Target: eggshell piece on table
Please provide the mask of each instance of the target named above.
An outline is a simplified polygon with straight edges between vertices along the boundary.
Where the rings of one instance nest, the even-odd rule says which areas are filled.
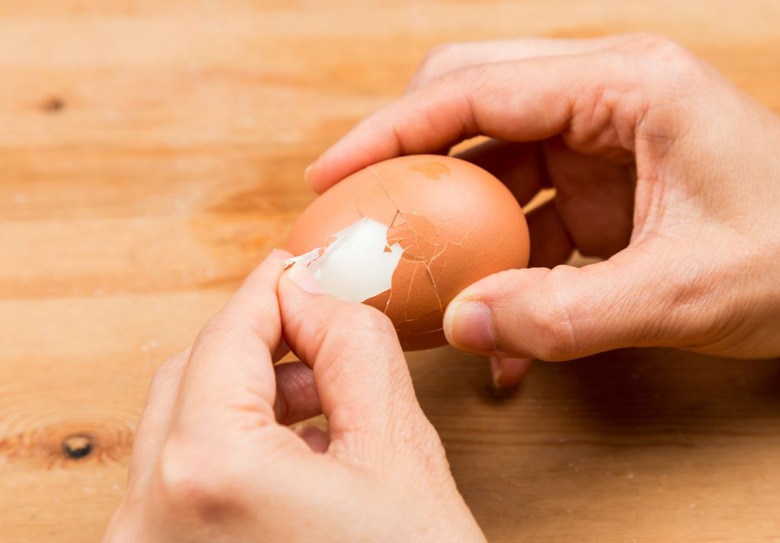
[[[301,215],[290,232],[285,248],[295,255],[302,255],[299,264],[313,266],[338,244],[338,254],[350,256],[338,258],[339,274],[364,276],[379,256],[366,256],[365,240],[348,239],[361,227],[371,228],[376,240],[377,224],[387,232],[383,247],[376,247],[375,251],[397,256],[389,287],[362,301],[382,311],[392,320],[403,348],[409,350],[432,348],[446,343],[442,329],[442,316],[449,302],[464,288],[485,276],[504,270],[527,266],[529,254],[528,229],[522,209],[508,189],[488,172],[468,162],[456,158],[434,155],[411,155],[381,162],[354,173],[322,194]],[[345,277],[345,283],[359,282],[359,277]],[[356,258],[354,266],[348,258]]]

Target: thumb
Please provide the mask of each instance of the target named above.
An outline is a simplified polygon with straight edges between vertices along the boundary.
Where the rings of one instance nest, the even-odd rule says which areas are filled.
[[[385,315],[373,308],[362,304],[339,300],[322,293],[314,277],[306,267],[294,266],[280,278],[278,290],[284,335],[289,346],[301,360],[312,368],[317,392],[324,415],[328,418],[331,439],[349,431],[375,435],[397,427],[394,419],[424,418],[416,399],[405,359],[392,324]]]
[[[466,288],[449,304],[444,317],[444,328],[448,341],[456,347],[479,354],[503,357],[528,357],[551,361],[568,360],[607,350],[624,347],[657,345],[662,343],[666,325],[669,266],[639,251],[626,249],[609,260],[579,268],[567,266],[510,270],[489,276]]]

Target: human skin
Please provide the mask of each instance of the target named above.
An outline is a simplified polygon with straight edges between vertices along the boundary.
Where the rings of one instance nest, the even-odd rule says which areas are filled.
[[[298,267],[282,274],[288,253],[275,251],[252,273],[230,303],[205,326],[191,348],[165,363],[156,374],[138,430],[132,456],[126,496],[110,521],[103,543],[326,542],[486,541],[456,488],[439,437],[419,407],[403,354],[389,320],[375,309],[322,294],[308,269]],[[288,425],[321,412],[328,418],[328,434],[310,425],[294,432]],[[272,365],[285,354],[287,344],[303,362]]]
[[[495,173],[524,205],[543,188],[555,187],[556,198],[528,214],[531,242],[530,268],[494,274],[463,290],[449,306],[443,322],[448,342],[461,349],[489,356],[498,386],[514,385],[523,377],[533,358],[557,362],[625,346],[664,346],[735,358],[780,356],[780,124],[779,117],[724,79],[716,70],[667,38],[643,34],[584,40],[531,39],[446,45],[435,49],[419,67],[403,97],[365,119],[307,168],[306,178],[318,193],[367,165],[399,155],[446,151],[454,144],[476,135],[494,138],[459,155]],[[564,265],[574,250],[605,260],[580,268]]]
[[[643,35],[579,41],[529,40],[448,46],[434,51],[415,76],[405,97],[364,121],[311,166],[306,176],[319,192],[367,164],[402,154],[442,151],[469,135],[484,134],[498,139],[466,152],[465,157],[496,173],[523,204],[546,185],[557,188],[557,198],[529,215],[532,268],[493,275],[466,289],[447,310],[444,327],[450,343],[492,357],[502,386],[521,379],[531,357],[562,360],[629,345],[663,345],[735,357],[780,355],[780,216],[772,207],[780,198],[780,122],[771,112],[730,85],[711,68],[664,38]],[[485,541],[454,485],[439,438],[417,404],[406,365],[389,321],[375,309],[322,295],[310,275],[282,273],[284,253],[275,252],[251,275],[227,307],[206,325],[191,349],[165,363],[155,377],[136,438],[125,499],[111,520],[104,542],[405,541]],[[322,411],[329,420],[328,435],[310,426],[294,433],[286,426]],[[579,269],[561,265],[575,248],[607,260]],[[285,351],[285,341],[304,362],[273,366]]]

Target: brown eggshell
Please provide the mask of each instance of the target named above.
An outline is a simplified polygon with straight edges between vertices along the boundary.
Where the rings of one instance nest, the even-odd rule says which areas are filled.
[[[485,276],[504,270],[527,266],[529,254],[528,228],[521,207],[503,184],[483,169],[460,159],[433,155],[413,155],[388,160],[358,171],[326,191],[305,210],[291,229],[285,248],[296,255],[329,245],[333,235],[366,216],[389,226],[387,245],[399,242],[404,251],[392,278],[391,289],[363,302],[385,312],[394,324],[404,350],[426,349],[446,344],[442,329],[442,316],[449,302],[464,288]]]

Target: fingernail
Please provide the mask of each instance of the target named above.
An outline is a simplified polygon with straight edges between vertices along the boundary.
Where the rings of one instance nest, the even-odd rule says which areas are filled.
[[[300,288],[307,292],[315,294],[323,293],[324,291],[319,282],[308,268],[305,266],[299,264],[297,265],[293,265],[286,273],[289,279]]]
[[[310,182],[310,176],[313,169],[315,165],[315,163],[310,163],[305,169],[303,175],[303,177],[306,182]]]
[[[496,347],[492,327],[491,311],[488,306],[480,302],[457,302],[446,311],[444,326],[448,337],[455,346],[471,351],[486,352],[493,352]]]

